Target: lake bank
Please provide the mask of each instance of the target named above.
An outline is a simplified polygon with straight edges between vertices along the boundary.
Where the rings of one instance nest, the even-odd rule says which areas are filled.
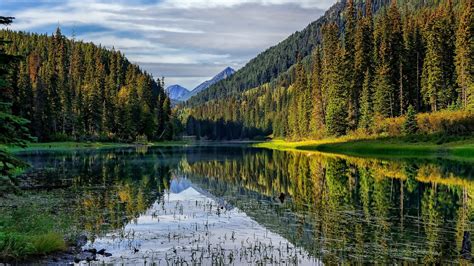
[[[255,147],[282,150],[307,151],[314,151],[328,153],[334,153],[361,157],[400,158],[420,158],[439,157],[464,160],[474,158],[474,137],[438,144],[433,141],[411,141],[406,138],[389,138],[367,139],[352,140],[343,138],[335,139],[311,140],[295,142],[290,142],[282,140],[274,140],[257,144],[253,146]]]
[[[6,147],[6,150],[12,153],[34,152],[37,151],[63,151],[85,149],[104,149],[115,148],[138,147],[144,146],[155,147],[161,147],[180,146],[184,146],[190,143],[186,141],[165,141],[163,142],[152,142],[143,144],[139,143],[127,143],[105,142],[52,142],[30,143],[24,148],[16,146],[14,147]]]

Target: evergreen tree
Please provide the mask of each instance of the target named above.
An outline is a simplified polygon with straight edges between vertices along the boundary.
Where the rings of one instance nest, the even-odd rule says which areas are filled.
[[[344,58],[344,82],[348,87],[348,97],[349,95],[348,104],[348,129],[355,129],[357,125],[358,121],[359,102],[360,92],[360,88],[357,83],[356,79],[355,62],[354,55],[355,57],[356,24],[356,14],[353,0],[349,0],[346,6],[345,19],[344,42],[344,51],[345,49]]]
[[[454,42],[452,29],[453,19],[451,3],[448,1],[447,6],[441,6],[432,13],[426,24],[424,34],[426,45],[426,56],[424,61],[422,77],[422,91],[426,103],[429,104],[432,111],[437,111],[447,107],[453,102],[454,96],[453,75],[454,77],[454,63],[453,46]]]
[[[8,41],[0,38],[0,145],[19,145],[17,146],[25,147],[27,143],[33,139],[30,135],[27,126],[29,121],[23,118],[16,116],[11,113],[11,102],[6,102],[9,98],[9,88],[12,84],[8,81],[11,74],[10,71],[14,64],[17,64],[18,57],[6,54],[4,50],[4,46]],[[22,161],[13,156],[3,148],[0,147],[0,186],[2,190],[7,186],[12,183],[12,179],[13,170],[20,167],[24,167],[27,165]],[[0,16],[0,25],[9,25],[13,20],[13,18]]]
[[[329,24],[324,27],[323,32],[323,43],[324,59],[323,63],[324,87],[328,94],[328,101],[326,113],[326,125],[328,133],[332,135],[342,135],[346,133],[347,127],[348,101],[347,103],[348,87],[347,80],[344,79],[344,69],[343,59],[345,55],[338,38],[338,28],[336,24]]]
[[[408,108],[405,121],[403,124],[403,128],[402,129],[403,133],[408,135],[416,133],[418,129],[418,127],[416,119],[416,112],[414,108],[410,105]]]
[[[457,82],[460,89],[460,99],[463,107],[474,110],[474,75],[473,71],[474,61],[474,44],[473,40],[474,32],[474,8],[472,0],[466,0],[464,4],[461,8],[462,12],[456,33],[456,53],[455,62],[457,78]]]
[[[324,133],[325,121],[325,113],[327,101],[327,98],[322,86],[322,77],[321,54],[320,49],[321,48],[317,47],[313,55],[313,66],[311,80],[311,85],[313,102],[313,106],[311,116],[311,122],[310,127],[312,136],[320,136]]]
[[[367,70],[364,76],[364,80],[363,85],[360,102],[360,111],[361,115],[360,119],[359,128],[361,128],[367,130],[371,128],[373,124],[373,110],[372,93],[371,80],[370,72]]]

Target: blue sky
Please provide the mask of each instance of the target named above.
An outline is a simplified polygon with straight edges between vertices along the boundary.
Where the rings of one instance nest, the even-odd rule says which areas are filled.
[[[160,0],[135,0],[131,1],[115,0],[0,0],[0,8],[3,16],[13,16],[17,18],[10,29],[51,34],[59,25],[66,36],[99,44],[121,50],[129,59],[157,77],[164,76],[167,85],[180,84],[189,89],[193,88],[201,82],[208,79],[228,66],[238,69],[259,53],[282,40],[295,31],[300,30],[322,15],[324,11],[333,4],[335,0]]]

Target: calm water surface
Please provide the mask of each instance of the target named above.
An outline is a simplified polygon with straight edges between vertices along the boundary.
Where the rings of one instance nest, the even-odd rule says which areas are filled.
[[[470,163],[437,159],[425,161],[410,160],[406,161],[367,159],[312,153],[288,152],[239,147],[188,147],[184,148],[134,148],[58,153],[38,153],[21,156],[34,166],[29,175],[37,177],[27,183],[39,189],[32,193],[36,197],[54,198],[51,209],[73,219],[71,226],[90,235],[86,247],[103,248],[112,253],[112,257],[99,257],[101,261],[113,263],[133,263],[154,262],[158,264],[189,263],[248,264],[260,263],[313,265],[323,263],[390,263],[404,261],[416,263],[469,262],[459,255],[464,242],[470,239],[474,218],[474,166]]]

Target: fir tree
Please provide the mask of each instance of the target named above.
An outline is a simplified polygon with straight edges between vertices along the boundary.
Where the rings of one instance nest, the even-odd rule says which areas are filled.
[[[407,110],[406,118],[402,128],[403,133],[407,135],[414,134],[418,131],[418,127],[416,117],[416,112],[413,106],[411,105],[410,105]]]
[[[363,85],[360,102],[360,110],[361,116],[360,120],[359,127],[363,129],[368,130],[372,127],[373,121],[373,111],[372,92],[370,72],[367,70],[364,76],[364,80]]]
[[[473,71],[474,61],[474,44],[473,40],[474,32],[474,9],[472,0],[466,0],[462,8],[462,12],[456,33],[456,47],[455,54],[456,52],[455,62],[457,78],[457,82],[460,89],[460,99],[463,107],[474,110],[474,75]]]

